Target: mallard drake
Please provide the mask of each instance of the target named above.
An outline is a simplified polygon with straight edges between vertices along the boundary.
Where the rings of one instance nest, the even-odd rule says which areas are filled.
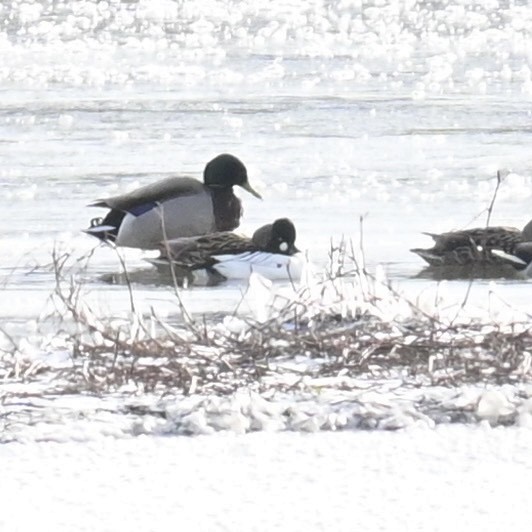
[[[439,234],[423,233],[432,237],[435,243],[433,247],[428,249],[415,248],[410,250],[420,256],[431,266],[460,266],[480,264],[501,264],[505,262],[497,255],[491,252],[496,249],[511,255],[520,243],[532,241],[532,220],[521,230],[516,228],[497,226],[454,231]]]
[[[149,261],[156,265],[167,265],[171,262],[181,276],[194,280],[194,273],[200,270],[205,270],[212,283],[229,279],[247,279],[253,271],[271,279],[297,279],[301,276],[302,262],[295,255],[300,251],[295,247],[296,231],[294,224],[288,218],[281,218],[256,230],[251,238],[242,236],[229,232],[222,232],[201,236],[175,239],[160,243],[160,257]]]
[[[229,154],[221,154],[209,162],[204,169],[204,183],[189,177],[170,177],[127,193],[95,201],[89,206],[110,208],[105,218],[93,218],[86,232],[106,242],[112,242],[118,246],[146,249],[156,249],[161,241],[222,231],[230,231],[238,227],[242,212],[241,201],[233,192],[233,186],[240,186],[256,197],[262,198],[249,184],[246,167],[238,158]]]

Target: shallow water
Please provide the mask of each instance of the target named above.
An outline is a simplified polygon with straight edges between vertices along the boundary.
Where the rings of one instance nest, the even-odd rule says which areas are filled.
[[[414,294],[431,287],[435,281],[417,276],[424,264],[408,248],[431,244],[421,231],[438,231],[484,224],[498,169],[511,169],[499,192],[491,223],[522,226],[528,221],[532,179],[529,150],[532,95],[530,33],[532,10],[527,2],[490,1],[476,4],[415,2],[271,2],[260,7],[253,1],[224,2],[156,1],[59,3],[44,1],[3,3],[0,49],[4,58],[0,71],[0,139],[1,169],[0,270],[7,295],[0,307],[3,320],[33,318],[41,312],[55,283],[49,264],[53,247],[81,254],[95,247],[95,240],[79,232],[102,210],[86,208],[87,202],[180,172],[200,177],[205,162],[220,152],[233,152],[246,163],[253,186],[264,195],[263,203],[242,191],[245,211],[241,229],[247,233],[279,216],[290,216],[298,227],[298,244],[319,265],[325,265],[331,238],[350,237],[358,245],[362,215],[365,256],[370,267],[380,263],[401,289]],[[102,300],[128,306],[123,287],[106,281],[122,268],[114,252],[103,247],[96,250],[83,277]],[[154,305],[170,304],[174,294],[142,259],[142,254],[134,250],[125,252],[139,299]],[[196,289],[184,295],[194,311],[233,308],[240,297],[240,287],[231,284],[215,289]],[[502,280],[497,288],[510,305],[526,305],[529,299],[520,280]],[[459,298],[466,292],[468,281],[453,281],[447,289]],[[490,285],[481,279],[475,289],[482,304]]]

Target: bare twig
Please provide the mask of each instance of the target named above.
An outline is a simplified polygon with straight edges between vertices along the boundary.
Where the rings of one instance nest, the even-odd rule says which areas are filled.
[[[496,199],[498,191],[502,181],[502,174],[500,168],[497,172],[496,180],[496,184],[493,196],[487,211],[487,215],[486,226],[489,226],[493,209]]]

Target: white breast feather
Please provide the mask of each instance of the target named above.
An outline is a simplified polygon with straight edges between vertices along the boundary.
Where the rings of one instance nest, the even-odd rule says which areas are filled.
[[[249,252],[236,255],[219,255],[215,257],[219,262],[214,267],[219,273],[230,279],[247,279],[252,272],[257,273],[271,280],[298,280],[301,276],[303,265],[302,258],[295,256],[290,256],[260,252]]]

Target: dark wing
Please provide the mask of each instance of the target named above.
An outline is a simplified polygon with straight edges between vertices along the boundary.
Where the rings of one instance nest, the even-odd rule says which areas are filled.
[[[457,248],[466,246],[467,247],[476,245],[475,235],[474,230],[468,230],[466,231],[455,231],[444,233],[437,235],[431,235],[435,242],[433,248],[432,248],[434,252],[449,252],[454,250]]]
[[[523,236],[522,231],[516,228],[508,227],[487,227],[477,240],[479,245],[488,250],[496,248],[511,252],[515,246],[523,241]]]
[[[151,184],[147,185],[134,190],[128,193],[98,200],[90,204],[90,206],[105,207],[122,211],[129,212],[145,205],[151,205],[181,196],[193,195],[205,191],[206,187],[199,181],[193,178],[185,177],[170,177]]]
[[[248,238],[228,232],[221,232],[195,237],[181,238],[170,240],[160,245],[161,259],[169,260],[181,268],[190,269],[208,268],[217,262],[215,255],[238,254],[253,251],[257,251],[257,246]]]
[[[509,249],[517,243],[523,241],[522,233],[519,229],[511,227],[494,226],[492,227],[476,228],[458,231],[453,231],[440,234],[433,234],[427,233],[434,239],[435,243],[432,249],[434,251],[448,252],[460,247],[480,246],[487,249],[492,248]]]
[[[475,240],[474,230],[468,230],[466,231],[455,231],[439,234],[425,233],[433,238],[434,242],[434,247],[427,249],[422,249],[418,248],[409,250],[417,254],[432,266],[457,265],[470,263],[480,260],[479,254]]]
[[[425,233],[433,238],[434,246],[429,249],[412,249],[411,251],[419,255],[432,266],[445,265],[462,265],[481,262],[499,262],[489,250],[498,249],[509,252],[523,239],[522,232],[516,228],[496,226],[448,232],[440,234]]]

